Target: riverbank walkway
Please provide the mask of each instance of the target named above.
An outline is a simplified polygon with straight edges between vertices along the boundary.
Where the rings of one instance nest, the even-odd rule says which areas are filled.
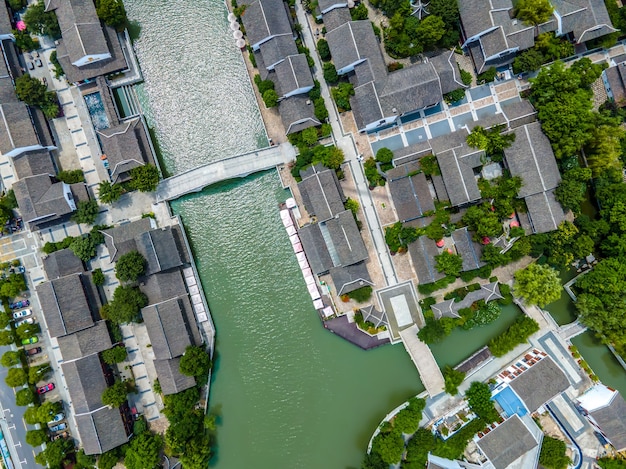
[[[179,174],[163,180],[159,184],[156,191],[157,202],[170,201],[194,192],[199,192],[206,187],[219,182],[240,177],[245,177],[254,173],[271,169],[288,163],[296,158],[296,151],[290,143],[286,142],[281,144],[219,160]]]
[[[429,347],[416,336],[419,330],[418,325],[414,325],[399,332],[405,347],[416,367],[420,376],[420,379],[430,397],[434,397],[444,391],[445,384],[443,375],[436,362]]]

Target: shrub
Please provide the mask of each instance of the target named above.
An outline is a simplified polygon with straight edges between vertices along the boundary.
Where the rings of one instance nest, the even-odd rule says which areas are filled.
[[[377,186],[382,186],[386,183],[384,179],[379,173],[374,158],[368,158],[364,164],[364,169],[365,175],[368,180],[368,182],[371,189]]]
[[[479,84],[488,83],[494,81],[496,76],[497,76],[497,71],[495,67],[491,67],[484,72],[478,75],[477,78],[477,83]]]
[[[376,153],[375,159],[382,164],[386,164],[392,162],[394,156],[393,152],[389,149],[385,147],[379,149]]]
[[[67,170],[59,172],[56,176],[57,179],[68,184],[73,184],[78,183],[85,182],[84,172],[80,169],[74,170]]]
[[[497,421],[500,417],[491,399],[491,391],[488,385],[482,382],[474,381],[471,384],[465,395],[465,396],[472,411],[484,421],[489,423]]]
[[[353,299],[359,303],[367,302],[371,298],[372,292],[372,286],[365,286],[358,289],[352,291],[347,294],[349,298]]]
[[[566,455],[566,445],[564,441],[550,437],[546,435],[543,439],[539,460],[540,464],[547,469],[566,469],[571,462],[571,461]]]
[[[394,430],[398,430],[403,433],[407,434],[411,434],[415,432],[419,426],[422,417],[422,413],[425,407],[426,403],[424,399],[414,397],[408,400],[409,405],[397,413],[393,420],[393,426]]]
[[[25,388],[16,392],[16,405],[21,406],[27,406],[35,401],[35,393],[29,388]]]
[[[262,95],[263,100],[265,105],[267,108],[271,108],[277,106],[279,98],[278,94],[272,89],[270,89],[265,91]]]
[[[93,200],[87,201],[80,201],[77,205],[77,209],[72,216],[72,220],[78,223],[84,224],[88,224],[92,225],[95,221],[98,215],[99,207],[97,201]]]
[[[101,286],[105,283],[106,279],[104,273],[103,273],[101,268],[96,268],[92,273],[92,277],[93,283],[97,286]]]
[[[444,368],[443,373],[445,384],[445,392],[451,395],[456,395],[458,392],[458,387],[463,381],[465,377],[465,373],[461,371],[458,371],[447,365]]]
[[[146,164],[133,168],[130,172],[131,180],[128,186],[133,190],[138,190],[141,192],[151,192],[155,190],[158,184],[160,175],[157,166],[150,164]]]
[[[105,363],[111,365],[116,364],[122,362],[126,359],[127,353],[126,348],[122,345],[118,345],[102,352],[102,357]]]
[[[207,375],[212,366],[209,354],[207,353],[206,349],[200,346],[188,346],[180,360],[179,368],[181,373],[187,376],[192,376],[199,377]]]
[[[342,82],[336,87],[331,88],[331,93],[334,100],[337,106],[339,112],[343,112],[351,110],[350,97],[354,95],[354,89],[352,83],[346,83]]]
[[[466,95],[465,90],[464,88],[461,88],[454,90],[444,95],[444,99],[448,104],[452,104],[463,99]]]
[[[419,161],[420,166],[425,175],[431,176],[434,175],[440,175],[441,173],[437,160],[433,154],[422,157]]]
[[[115,269],[116,277],[123,282],[134,282],[144,273],[147,263],[146,259],[137,251],[131,251],[121,256],[116,263]]]
[[[317,49],[320,56],[321,60],[326,62],[330,60],[331,60],[331,54],[330,49],[328,43],[325,39],[320,39],[317,43]]]
[[[489,342],[488,346],[491,352],[494,356],[499,357],[504,355],[515,348],[518,345],[525,342],[531,335],[539,330],[539,326],[537,322],[531,318],[525,315],[518,318],[515,323],[508,328],[504,333],[496,337]]]
[[[111,386],[106,389],[105,390],[102,395],[102,400],[103,404],[109,406],[114,407],[118,407],[122,405],[127,399],[128,388],[126,382],[121,381],[117,381]]]
[[[337,83],[339,79],[339,76],[335,67],[333,63],[328,62],[323,65],[323,75],[326,82],[330,85]]]
[[[459,69],[462,83],[467,86],[471,85],[472,81],[473,78],[471,73],[465,70],[459,66]]]

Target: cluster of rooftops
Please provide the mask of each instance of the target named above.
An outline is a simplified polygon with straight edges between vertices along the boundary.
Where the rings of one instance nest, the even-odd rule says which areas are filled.
[[[62,359],[61,369],[69,394],[81,442],[87,454],[100,454],[126,442],[132,430],[132,419],[128,407],[110,408],[102,404],[102,392],[114,381],[111,372],[98,355],[114,345],[105,321],[100,316],[101,300],[90,273],[85,271],[83,263],[67,248],[53,253],[44,259],[44,267],[48,280],[36,287],[48,333],[53,341],[57,342]],[[148,304],[141,313],[152,347],[153,365],[164,395],[177,393],[195,385],[195,379],[179,373],[179,361],[188,345],[199,345],[203,342],[196,322],[207,319],[201,301],[196,301],[188,280],[190,258],[185,246],[180,226],[176,225],[156,229],[153,219],[145,218],[103,231],[107,250],[112,261],[131,251],[139,251],[147,261],[146,272],[140,280],[140,290],[148,297]]]

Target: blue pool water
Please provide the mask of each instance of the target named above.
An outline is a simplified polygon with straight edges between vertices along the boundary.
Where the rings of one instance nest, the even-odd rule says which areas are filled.
[[[93,125],[96,130],[102,130],[110,127],[110,124],[107,115],[105,111],[103,102],[101,97],[100,92],[95,92],[90,94],[84,95],[84,99],[86,103]]]
[[[494,400],[498,402],[498,403],[509,417],[516,413],[521,417],[525,415],[527,411],[522,402],[515,393],[510,387],[507,387],[493,397]]]

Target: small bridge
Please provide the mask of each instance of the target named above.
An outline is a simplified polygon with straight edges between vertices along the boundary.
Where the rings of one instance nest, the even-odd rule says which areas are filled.
[[[254,173],[267,170],[288,163],[296,158],[296,151],[290,143],[282,143],[282,144],[231,157],[204,165],[163,180],[159,184],[156,191],[156,197],[158,202],[174,200],[184,195],[201,191],[206,187],[221,181],[247,176]]]

